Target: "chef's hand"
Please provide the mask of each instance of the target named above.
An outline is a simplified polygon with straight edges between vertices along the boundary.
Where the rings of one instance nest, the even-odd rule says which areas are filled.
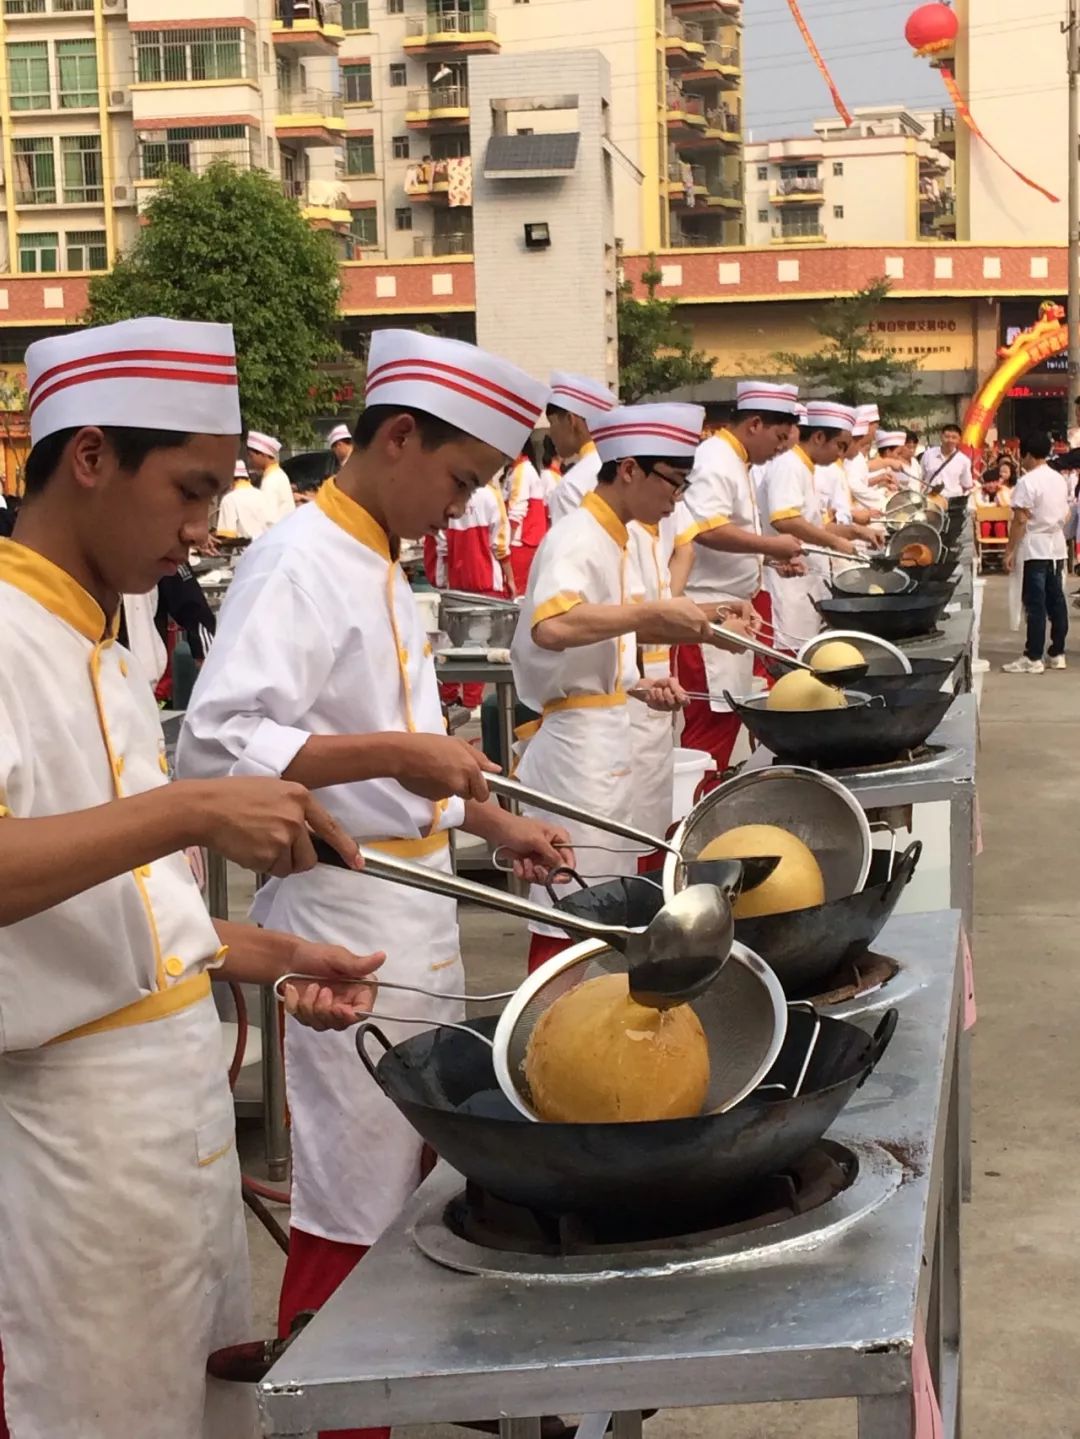
[[[710,622],[726,626],[733,620],[743,620],[753,631],[760,627],[761,618],[749,600],[732,599],[712,604],[702,604],[700,607],[706,615]]]
[[[802,577],[808,572],[805,560],[797,559],[787,563],[769,562],[769,567],[784,578]]]
[[[750,623],[740,618],[733,617],[724,621],[724,629],[728,631],[734,636],[741,636],[752,637],[752,627]],[[724,651],[741,654],[745,652],[745,646],[734,639],[730,640],[721,638],[711,631],[708,643]]]
[[[858,548],[854,541],[839,535],[834,534],[830,536],[829,546],[837,551],[838,554],[851,556],[858,554]]]
[[[659,678],[636,689],[634,693],[652,710],[669,713],[681,710],[689,703],[685,690],[674,677],[668,676]]]
[[[504,822],[500,826],[499,847],[513,855],[513,872],[520,879],[533,883],[543,883],[550,871],[561,867],[576,868],[576,858],[565,828],[546,822],[504,812]]]
[[[462,739],[446,735],[409,734],[395,737],[397,756],[392,776],[410,791],[428,800],[437,801],[453,796],[485,802],[490,796],[484,772],[499,773],[499,766],[487,758],[482,751]]]
[[[855,525],[851,527],[854,532],[854,538],[867,544],[876,549],[881,549],[883,541],[880,531],[868,525]]]
[[[1010,552],[1006,552],[1003,557],[1003,567],[1006,574],[1012,574],[1015,567],[1015,555]]]
[[[297,940],[289,961],[289,971],[323,977],[328,983],[293,981],[282,986],[282,997],[287,1012],[305,1026],[318,1030],[345,1030],[372,1011],[377,984],[363,981],[363,977],[371,975],[384,961],[385,953],[358,956],[339,946]]]
[[[353,869],[362,868],[357,844],[301,784],[277,779],[246,777],[207,781],[180,781],[169,787],[171,800],[189,807],[195,827],[185,846],[199,844],[250,870],[279,877],[312,869],[318,861],[311,840],[312,833],[327,841]]]
[[[778,534],[766,538],[763,545],[763,551],[769,558],[783,562],[790,562],[802,554],[802,543],[797,536],[788,534]]]
[[[679,597],[658,602],[649,608],[658,625],[657,638],[662,630],[664,642],[672,644],[706,642],[710,639],[709,620],[703,609],[690,599]],[[650,635],[657,626],[650,625]]]

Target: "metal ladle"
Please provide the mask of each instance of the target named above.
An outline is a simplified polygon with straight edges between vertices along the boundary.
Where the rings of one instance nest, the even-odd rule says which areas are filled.
[[[731,899],[743,875],[742,861],[716,861],[727,868],[728,884],[693,884],[669,900],[646,928],[637,929],[588,921],[485,886],[360,846],[364,871],[351,871],[454,899],[470,901],[498,912],[559,927],[582,937],[603,939],[626,958],[631,996],[645,1006],[661,1009],[685,1003],[699,996],[715,981],[729,956],[735,935]],[[319,861],[344,869],[353,869],[325,840],[311,836]]]
[[[741,645],[752,653],[791,669],[807,671],[826,684],[840,688],[867,676],[869,664],[847,666],[827,671],[817,671],[812,664],[802,661],[759,640],[751,639],[713,623],[710,628],[717,636]],[[689,698],[700,698],[695,694]],[[703,696],[711,700],[714,696]]]

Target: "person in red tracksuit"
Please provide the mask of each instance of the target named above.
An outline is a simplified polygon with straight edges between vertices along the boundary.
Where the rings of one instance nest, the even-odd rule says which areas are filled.
[[[461,516],[450,520],[445,533],[446,552],[445,571],[447,588],[489,597],[516,597],[516,586],[510,556],[510,525],[506,507],[497,481],[475,490]],[[439,694],[444,703],[461,702],[471,710],[479,706],[483,698],[484,684],[442,684]]]

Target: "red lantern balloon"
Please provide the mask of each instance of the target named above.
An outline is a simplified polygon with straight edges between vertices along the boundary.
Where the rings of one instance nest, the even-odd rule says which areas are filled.
[[[949,5],[942,3],[930,3],[921,6],[910,15],[905,26],[905,38],[919,56],[933,55],[949,49],[953,46],[959,29],[959,23],[956,15]]]

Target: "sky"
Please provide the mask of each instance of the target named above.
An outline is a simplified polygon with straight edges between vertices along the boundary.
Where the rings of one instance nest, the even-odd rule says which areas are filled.
[[[915,109],[937,108],[946,100],[943,83],[926,61],[914,58],[903,36],[904,24],[919,0],[801,0],[800,8],[849,110],[856,106],[901,103]],[[814,119],[834,113],[831,97],[791,17],[786,0],[746,0],[743,9],[744,72],[747,135],[756,140],[809,133]]]

